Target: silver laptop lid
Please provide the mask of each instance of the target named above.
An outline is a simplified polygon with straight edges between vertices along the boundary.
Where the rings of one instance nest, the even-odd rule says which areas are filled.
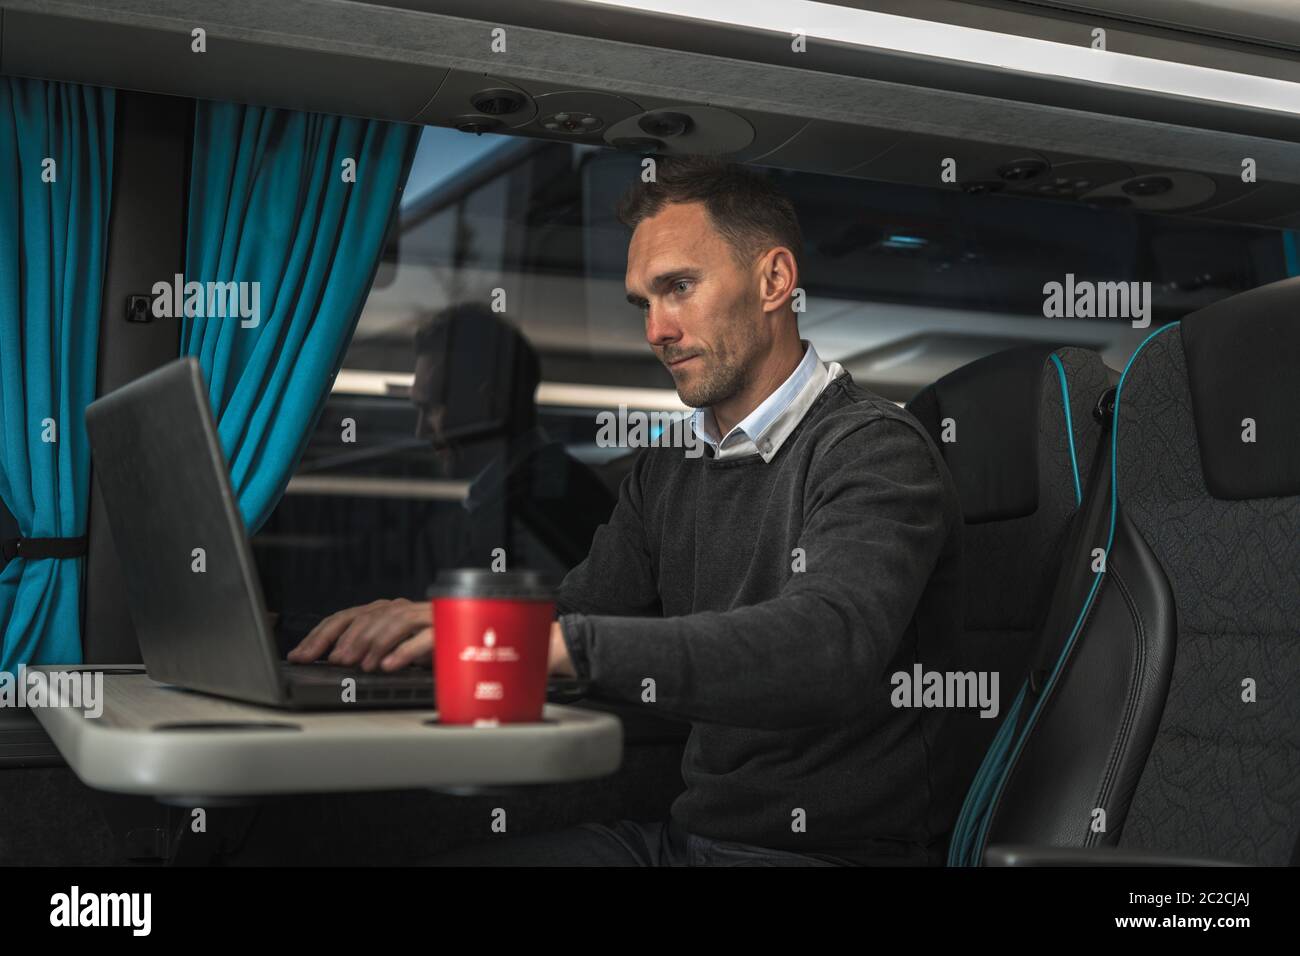
[[[102,494],[117,555],[122,565],[128,602],[149,676],[158,681],[253,702],[278,704],[285,699],[275,645],[265,617],[263,599],[246,531],[233,494],[198,362],[190,356],[168,364],[89,404],[85,414],[94,463],[93,474]]]

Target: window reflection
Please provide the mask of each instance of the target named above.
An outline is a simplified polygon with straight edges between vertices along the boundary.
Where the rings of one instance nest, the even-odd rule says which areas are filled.
[[[333,392],[285,497],[254,543],[271,607],[315,614],[384,597],[421,597],[440,568],[489,565],[494,548],[504,548],[508,565],[562,573],[583,559],[594,528],[608,516],[635,453],[596,444],[601,410],[683,411],[670,377],[645,344],[641,314],[625,301],[623,282],[627,235],[613,215],[617,197],[640,172],[642,156],[593,147],[431,128],[425,130],[396,224]],[[1152,283],[1153,328],[1226,296],[1287,275],[1287,234],[1268,229],[1062,202],[916,187],[772,169],[798,208],[806,240],[801,281],[808,301],[799,326],[825,359],[841,362],[866,387],[900,403],[942,374],[988,353],[1028,342],[1090,346],[1118,369],[1147,332],[1118,321],[1044,318],[1042,286],[1071,272],[1085,279]]]

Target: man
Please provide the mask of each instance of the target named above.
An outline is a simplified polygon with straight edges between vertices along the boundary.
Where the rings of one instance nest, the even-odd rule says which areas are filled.
[[[587,557],[596,528],[610,517],[616,498],[593,470],[567,453],[562,443],[550,437],[538,422],[535,395],[540,379],[540,361],[532,345],[512,324],[482,304],[462,303],[440,311],[422,325],[416,339],[417,353],[411,397],[419,412],[417,435],[431,443],[448,477],[472,476],[464,505],[471,533],[457,566],[487,566],[493,547],[505,546],[514,564],[562,576]]]
[[[499,841],[446,854],[435,863],[819,865],[852,863],[937,864],[960,796],[934,751],[942,712],[891,707],[891,675],[943,660],[959,636],[960,515],[956,491],[934,445],[911,415],[859,386],[837,363],[826,364],[799,334],[793,306],[802,240],[793,207],[766,179],[712,159],[659,159],[657,181],[634,185],[619,210],[632,232],[626,277],[628,299],[643,311],[647,342],[671,373],[682,401],[698,409],[692,424],[710,447],[702,458],[671,447],[647,448],[635,461],[610,520],[597,531],[588,558],[562,581],[552,636],[551,671],[590,679],[596,693],[692,722],[681,768],[686,785],[667,823],[589,824],[556,833]],[[305,643],[304,660],[334,645],[331,660],[402,664],[430,654],[427,608],[400,603],[350,611]]]
[[[469,486],[460,510],[441,509],[426,541],[422,541],[392,591],[405,589],[400,582],[431,581],[438,568],[487,566],[494,547],[505,547],[513,566],[526,566],[560,578],[587,557],[596,528],[607,520],[616,502],[617,486],[607,487],[606,477],[570,455],[538,422],[535,395],[540,378],[540,359],[531,344],[515,326],[484,305],[468,302],[447,307],[421,321],[415,339],[415,373],[410,397],[417,410],[416,438],[434,453],[437,478],[468,481]],[[380,590],[370,578],[358,581],[351,561],[324,558],[304,568],[299,556],[272,566],[270,577],[279,587],[272,599],[280,610],[275,631],[279,647],[288,652],[322,621],[322,607],[340,607]],[[427,502],[380,502],[389,518],[428,525]],[[283,534],[297,531],[293,509],[280,508],[272,519]],[[337,500],[327,503],[338,527],[348,527],[348,502]],[[312,504],[310,520],[321,520],[320,502]],[[364,467],[362,458],[350,453],[351,465]],[[380,575],[391,580],[391,568],[381,568]]]

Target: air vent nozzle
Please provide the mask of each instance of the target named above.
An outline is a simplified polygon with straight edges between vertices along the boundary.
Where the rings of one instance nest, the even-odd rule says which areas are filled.
[[[467,115],[454,118],[452,122],[453,127],[463,132],[478,134],[496,131],[504,126],[500,120],[490,116],[482,115]]]
[[[471,103],[477,112],[491,116],[498,116],[516,112],[523,107],[525,101],[523,95],[513,90],[496,88],[479,91],[471,97]]]
[[[690,116],[683,113],[666,111],[648,113],[641,117],[638,122],[639,127],[651,137],[660,138],[667,138],[681,135],[689,131],[692,126],[692,120]]]
[[[1025,158],[1008,163],[998,168],[997,173],[1003,179],[1009,181],[1022,181],[1034,178],[1046,172],[1049,167],[1045,161],[1034,158]]]
[[[1123,192],[1131,196],[1145,197],[1160,195],[1168,192],[1174,188],[1174,182],[1167,176],[1144,176],[1125,183],[1121,187]]]

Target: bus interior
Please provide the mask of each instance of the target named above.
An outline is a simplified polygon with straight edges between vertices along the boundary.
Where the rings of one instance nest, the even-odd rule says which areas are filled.
[[[1300,427],[1297,322],[1300,282],[1300,10],[1271,0],[837,0],[778,3],[666,0],[0,0],[0,68],[15,132],[0,144],[8,172],[0,266],[8,298],[27,300],[40,229],[31,179],[52,155],[75,198],[47,206],[103,243],[51,240],[56,267],[103,287],[78,306],[52,295],[80,380],[55,414],[63,443],[83,428],[84,406],[187,354],[202,365],[275,638],[282,654],[332,613],[392,597],[424,602],[441,573],[503,559],[559,582],[581,563],[633,478],[639,453],[602,431],[615,413],[683,423],[691,416],[625,288],[629,232],[615,213],[620,197],[656,160],[716,156],[765,178],[794,204],[800,224],[798,333],[861,386],[931,429],[936,447],[960,407],[984,457],[944,452],[964,507],[967,628],[1023,636],[1023,654],[1005,660],[998,705],[953,789],[947,865],[1296,864],[1300,859],[1300,640],[1294,622],[1300,475],[1288,426]],[[150,790],[153,762],[119,779],[32,709],[0,707],[0,862],[7,866],[408,864],[494,835],[494,814],[507,807],[512,834],[540,833],[600,819],[665,819],[680,795],[693,721],[578,690],[547,703],[610,720],[619,733],[612,767],[511,784],[483,774],[418,787],[367,780],[368,761],[337,769],[339,784],[249,794]],[[0,356],[2,540],[85,539],[39,612],[26,605],[21,544],[0,579],[6,669],[61,664],[143,679],[143,655],[95,455],[77,438],[84,488],[65,470],[59,506],[74,524],[41,529],[16,446],[37,443],[31,371],[42,359],[23,309],[5,314]],[[242,280],[264,268],[261,329],[183,321],[184,280]],[[512,492],[522,442],[545,441],[565,477],[560,493]],[[237,742],[194,762],[198,781],[254,760]],[[1242,460],[1213,427],[1239,431],[1258,418],[1264,458]],[[1068,559],[1098,544],[1116,564],[1114,588]],[[1053,529],[1009,505],[1021,493],[1063,504]],[[353,199],[330,204],[338,156],[356,157]],[[1115,471],[1117,422],[1144,436]],[[208,807],[214,835],[197,837],[188,826],[196,806]],[[1068,452],[1045,416],[1061,414],[1060,371]],[[238,370],[263,363],[260,383],[234,385]],[[1183,461],[1202,461],[1207,481],[1181,479]],[[276,453],[282,474],[258,471]]]

